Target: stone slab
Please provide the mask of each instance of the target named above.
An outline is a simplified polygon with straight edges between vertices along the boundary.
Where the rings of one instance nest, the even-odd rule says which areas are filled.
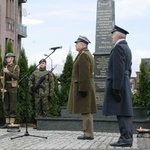
[[[36,118],[37,122],[37,130],[60,130],[77,131],[82,131],[82,119],[80,118]],[[97,132],[111,132],[111,133],[115,132],[119,132],[118,127],[118,125],[117,120],[113,119],[105,120],[107,119],[94,119],[94,131]],[[139,127],[148,128],[150,127],[150,120],[134,120],[133,123],[134,129],[134,133],[137,133],[136,129],[141,128]]]

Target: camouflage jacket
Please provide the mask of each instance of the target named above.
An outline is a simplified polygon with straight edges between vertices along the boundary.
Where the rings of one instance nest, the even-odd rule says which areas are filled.
[[[39,86],[36,90],[35,94],[43,95],[47,96],[51,96],[52,97],[54,90],[54,81],[52,72],[46,70],[46,68],[38,68],[40,69],[36,70],[31,74],[29,82],[29,86],[32,88],[36,86],[39,82],[42,76],[43,77],[45,74],[45,79],[41,82]]]

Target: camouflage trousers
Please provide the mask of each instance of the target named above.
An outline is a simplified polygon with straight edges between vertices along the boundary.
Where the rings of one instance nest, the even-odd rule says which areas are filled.
[[[35,96],[35,113],[36,117],[45,117],[49,116],[49,107],[48,96],[43,95],[43,96],[38,94],[36,95]]]

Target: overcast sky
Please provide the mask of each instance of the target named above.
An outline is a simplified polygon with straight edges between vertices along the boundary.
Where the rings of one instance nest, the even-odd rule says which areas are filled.
[[[69,50],[70,50],[75,58],[77,53],[75,49],[74,41],[81,35],[87,36],[91,42],[89,46],[89,50],[93,53],[95,52],[95,44],[96,22],[97,0],[35,0],[28,0],[27,3],[23,4],[23,24],[27,26],[27,38],[22,39],[22,46],[25,50],[29,65],[32,64],[37,63],[41,58],[45,58],[44,53],[49,55],[52,51],[49,50],[49,48],[57,46],[61,46],[64,48],[56,50],[47,60],[48,62],[48,69],[52,68],[51,67],[51,61],[53,68],[57,63],[57,66],[53,73],[61,72]],[[115,0],[115,24],[125,29],[130,33],[127,37],[127,41],[132,51],[133,58],[132,61],[133,62],[132,69],[132,76],[136,76],[136,71],[139,71],[139,66],[142,58],[150,58],[150,40],[149,36],[150,16],[150,0]]]

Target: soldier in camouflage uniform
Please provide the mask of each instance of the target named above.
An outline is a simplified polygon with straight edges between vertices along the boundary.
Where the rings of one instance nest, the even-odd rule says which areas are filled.
[[[14,124],[16,115],[17,115],[17,92],[18,84],[20,69],[18,65],[16,65],[13,63],[15,56],[13,53],[7,53],[6,56],[6,60],[7,64],[3,69],[1,73],[0,80],[1,78],[0,86],[1,92],[4,93],[3,106],[4,115],[6,120],[6,124],[2,127],[7,128],[9,124]],[[2,78],[3,80],[3,85],[2,82]]]
[[[36,117],[47,117],[49,114],[49,105],[48,101],[49,101],[53,94],[54,88],[54,81],[53,76],[51,71],[47,71],[46,69],[46,65],[47,63],[45,59],[41,59],[39,62],[40,65],[38,70],[36,70],[32,73],[30,77],[30,81],[29,83],[31,88],[34,93],[35,103],[35,109]],[[39,82],[42,78],[44,76],[45,75],[44,81],[43,79],[39,84]]]

